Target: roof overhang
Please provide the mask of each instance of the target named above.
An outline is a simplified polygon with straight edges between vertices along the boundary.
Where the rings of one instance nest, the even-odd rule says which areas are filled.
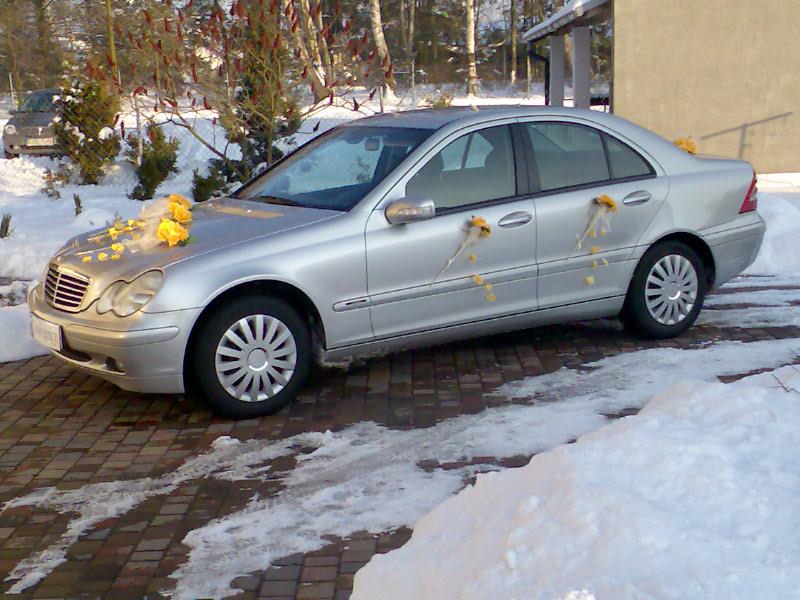
[[[612,0],[569,0],[563,7],[554,13],[548,18],[525,32],[522,36],[523,42],[532,42],[551,35],[576,24],[576,22],[591,17],[592,11],[597,12]]]

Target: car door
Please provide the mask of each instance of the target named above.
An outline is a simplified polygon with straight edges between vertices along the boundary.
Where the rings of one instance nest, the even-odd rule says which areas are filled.
[[[537,119],[520,123],[529,159],[535,200],[537,235],[537,263],[539,268],[538,307],[543,308],[624,295],[635,264],[631,259],[634,248],[665,199],[668,189],[667,178],[658,176],[654,166],[639,152],[623,141],[609,133],[582,123]],[[597,208],[595,201],[600,195],[609,195],[615,202],[618,210],[608,215],[608,225],[599,223],[578,248],[578,240],[585,232]]]
[[[377,338],[433,329],[536,309],[535,223],[533,217],[534,206],[528,192],[523,153],[512,133],[512,121],[498,125],[468,128],[442,142],[401,179],[368,219],[366,237],[369,300],[374,333]],[[426,221],[392,225],[385,217],[386,204],[404,197],[432,199],[436,206],[436,216]],[[455,258],[450,266],[445,268],[466,237],[469,223],[473,216],[485,218],[491,228],[491,235],[482,238]]]

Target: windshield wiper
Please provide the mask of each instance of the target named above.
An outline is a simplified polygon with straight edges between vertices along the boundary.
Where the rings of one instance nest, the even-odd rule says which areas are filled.
[[[258,196],[254,196],[250,198],[243,198],[246,200],[258,200],[263,201],[267,203],[279,205],[304,207],[305,205],[302,204],[293,200],[266,195],[260,195]]]

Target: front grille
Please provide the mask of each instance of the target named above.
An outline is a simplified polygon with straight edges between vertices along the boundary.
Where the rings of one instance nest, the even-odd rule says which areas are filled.
[[[91,279],[72,271],[67,271],[55,265],[51,264],[48,269],[44,285],[45,296],[49,304],[56,308],[70,312],[77,312],[81,307]]]

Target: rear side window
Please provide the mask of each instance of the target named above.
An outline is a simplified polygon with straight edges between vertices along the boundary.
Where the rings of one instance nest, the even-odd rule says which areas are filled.
[[[609,136],[605,136],[610,171],[612,179],[618,179],[634,177],[647,176],[653,174],[651,166],[636,152],[630,147],[616,139]]]
[[[529,136],[538,170],[540,190],[544,191],[604,181],[611,179],[602,138],[600,132],[591,128],[573,124],[553,122],[525,123],[525,129]]]
[[[432,199],[438,209],[453,209],[478,203],[516,196],[515,163],[510,128],[504,125],[484,129],[459,137],[431,158],[406,184],[406,196]]]

